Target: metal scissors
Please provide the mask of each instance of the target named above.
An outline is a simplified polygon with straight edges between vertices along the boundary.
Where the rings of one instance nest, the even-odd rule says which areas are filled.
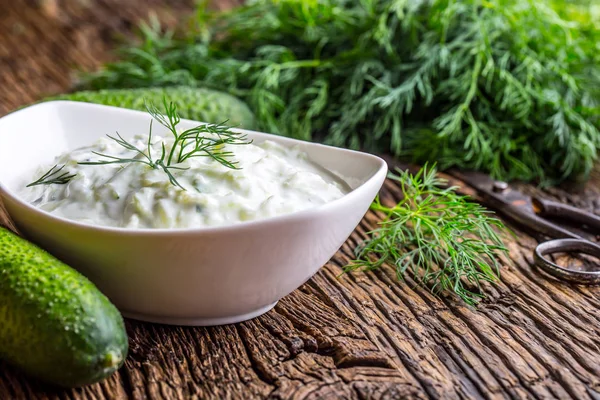
[[[555,217],[572,224],[576,224],[583,230],[592,230],[600,235],[600,217],[593,214],[568,205],[535,197],[531,197],[511,188],[507,183],[494,180],[485,174],[477,172],[470,172],[451,170],[449,174],[451,184],[453,176],[461,181],[458,185],[465,194],[477,195],[485,199],[486,205],[507,217],[523,227],[553,239],[539,244],[534,251],[534,258],[536,266],[552,276],[565,281],[581,284],[600,284],[600,271],[581,271],[562,267],[544,257],[555,253],[568,252],[577,252],[594,256],[600,258],[600,246],[593,242],[579,235],[549,221],[544,217]],[[472,187],[476,193],[471,193],[464,189],[464,184]]]

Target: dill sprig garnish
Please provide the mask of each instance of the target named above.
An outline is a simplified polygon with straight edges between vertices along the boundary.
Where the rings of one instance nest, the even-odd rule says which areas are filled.
[[[118,144],[126,149],[137,153],[137,158],[126,158],[118,157],[94,151],[92,151],[93,154],[110,159],[108,160],[78,162],[79,165],[100,165],[115,164],[138,163],[143,163],[155,169],[157,166],[156,162],[152,160],[151,153],[152,127],[152,122],[151,120],[147,148],[147,152],[142,151],[135,146],[128,142],[116,131],[117,137],[107,135],[107,137],[113,140]]]
[[[445,291],[453,292],[468,304],[473,304],[482,296],[480,282],[497,280],[499,266],[498,255],[507,252],[496,229],[504,229],[502,222],[490,216],[490,212],[481,206],[456,193],[456,187],[444,188],[445,181],[436,177],[436,169],[425,166],[416,175],[398,170],[398,174],[390,173],[389,178],[398,182],[404,197],[398,204],[388,208],[377,197],[370,209],[385,215],[380,227],[369,233],[370,238],[355,249],[356,260],[346,267],[345,271],[362,270],[376,270],[386,263],[395,268],[398,279],[402,279],[406,273],[410,273],[417,283],[424,285],[436,294]]]
[[[600,30],[591,0],[457,0],[372,0],[366,1],[332,0],[307,1],[289,0],[254,0],[225,13],[211,14],[201,7],[195,14],[197,27],[179,34],[162,33],[158,25],[144,27],[142,44],[124,49],[122,61],[107,65],[103,70],[87,78],[87,87],[98,89],[183,85],[208,87],[224,90],[245,100],[260,120],[262,130],[307,140],[318,139],[333,144],[410,157],[420,162],[437,161],[442,168],[453,166],[486,171],[501,179],[544,180],[549,183],[587,175],[600,149],[600,50]]]
[[[237,161],[230,161],[234,153],[223,150],[225,145],[244,145],[251,144],[253,140],[248,140],[247,135],[233,131],[226,125],[226,121],[218,124],[203,124],[178,133],[177,126],[181,120],[178,114],[176,105],[172,102],[168,103],[165,99],[164,104],[167,113],[163,114],[152,104],[147,105],[147,110],[153,117],[157,121],[171,132],[174,138],[174,143],[170,150],[166,159],[161,158],[161,162],[169,166],[173,164],[181,163],[191,158],[195,157],[204,156],[212,158],[216,161],[225,166],[232,169],[237,169]]]
[[[150,123],[146,149],[140,149],[126,140],[116,131],[116,136],[106,135],[112,140],[125,149],[134,153],[134,157],[123,157],[92,151],[96,155],[105,159],[91,161],[77,162],[81,165],[96,166],[100,165],[142,163],[153,169],[160,169],[167,175],[171,184],[185,190],[175,177],[173,171],[190,169],[176,165],[194,157],[206,156],[213,159],[227,168],[238,169],[237,161],[232,160],[234,152],[224,150],[224,145],[243,145],[253,143],[247,139],[247,135],[233,131],[223,123],[217,124],[204,124],[179,132],[177,127],[181,121],[175,104],[164,98],[163,102],[165,113],[160,112],[152,103],[146,104],[146,109],[153,119]],[[175,140],[168,152],[163,141],[161,145],[161,153],[159,158],[153,160],[152,153],[152,138],[153,120],[157,121],[169,130]],[[36,181],[26,186],[31,186],[43,184],[67,184],[74,176],[67,173],[56,176],[65,166],[58,168],[56,164],[53,168]]]
[[[161,169],[168,176],[170,183],[184,190],[186,189],[177,181],[169,169],[183,170],[187,170],[187,168],[165,165],[164,160],[166,153],[164,143],[162,145],[161,157],[154,161],[151,154],[152,136],[152,125],[153,121],[151,121],[147,143],[147,148],[145,152],[127,141],[117,132],[117,137],[107,135],[107,137],[111,139],[124,148],[137,154],[134,158],[119,157],[93,151],[92,153],[108,159],[108,160],[89,161],[83,162],[78,162],[79,165],[99,165],[118,164],[141,163],[146,165],[154,169]]]
[[[54,165],[50,170],[43,174],[40,178],[33,182],[27,185],[26,187],[30,187],[40,185],[61,184],[65,184],[69,182],[73,178],[77,175],[75,174],[71,174],[68,172],[60,173],[65,167],[65,165],[60,166]]]

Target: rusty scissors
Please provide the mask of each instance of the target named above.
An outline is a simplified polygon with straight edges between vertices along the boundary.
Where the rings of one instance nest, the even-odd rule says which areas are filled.
[[[475,193],[465,193],[483,197],[488,206],[527,229],[553,239],[540,243],[534,251],[534,258],[536,266],[552,276],[565,281],[581,284],[600,284],[600,271],[581,271],[563,267],[551,261],[545,257],[555,253],[570,252],[578,252],[600,258],[600,246],[578,234],[568,230],[546,219],[548,217],[554,217],[571,224],[577,224],[580,229],[600,233],[600,217],[590,213],[568,205],[535,197],[531,197],[511,188],[507,183],[494,180],[485,174],[476,172],[450,171],[450,184],[453,176],[463,182],[458,186],[465,192],[463,183],[475,189]]]

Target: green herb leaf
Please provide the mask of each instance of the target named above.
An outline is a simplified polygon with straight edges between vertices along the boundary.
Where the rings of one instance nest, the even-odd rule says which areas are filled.
[[[455,187],[443,188],[446,182],[436,177],[436,169],[425,167],[415,175],[397,170],[398,174],[390,173],[389,178],[399,182],[404,198],[393,207],[384,206],[378,197],[370,208],[385,215],[380,227],[368,234],[372,236],[356,249],[356,260],[346,267],[345,271],[364,270],[374,270],[385,264],[395,267],[398,279],[402,279],[407,272],[419,283],[429,288],[434,294],[446,291],[452,292],[469,304],[474,304],[481,295],[480,281],[496,281],[499,267],[498,255],[507,252],[497,231],[504,229],[502,222],[492,217],[491,213],[478,204],[468,201],[468,197],[457,194]]]
[[[152,103],[147,106],[148,112],[162,125],[166,127],[173,135],[174,139],[174,143],[170,150],[166,159],[161,158],[161,163],[169,167],[173,164],[181,163],[190,158],[194,157],[203,156],[210,157],[229,168],[236,169],[236,162],[229,159],[233,157],[233,153],[224,151],[223,149],[225,145],[244,145],[251,144],[253,140],[248,140],[247,135],[237,132],[232,131],[230,127],[225,126],[225,122],[218,124],[207,124],[201,125],[179,132],[177,126],[181,120],[177,112],[177,106],[172,102],[168,102],[165,97],[163,101],[167,113],[163,115]]]
[[[77,175],[75,174],[69,174],[68,172],[60,173],[65,167],[65,165],[60,166],[55,165],[48,171],[35,181],[27,185],[26,187],[31,187],[39,185],[62,184],[66,184]]]

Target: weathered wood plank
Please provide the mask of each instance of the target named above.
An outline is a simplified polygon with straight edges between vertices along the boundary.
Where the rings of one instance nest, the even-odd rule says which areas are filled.
[[[240,324],[209,328],[169,327],[127,320],[131,351],[125,367],[107,381],[81,389],[62,391],[27,378],[8,366],[0,364],[0,399],[37,398],[47,399],[180,398],[208,398],[229,399],[276,398],[314,399],[321,398],[378,399],[417,398],[473,399],[528,398],[561,398],[600,399],[600,292],[599,288],[564,284],[545,277],[532,266],[532,251],[537,241],[514,226],[517,236],[509,241],[510,257],[504,260],[501,281],[496,285],[485,285],[488,296],[476,310],[447,297],[436,298],[423,288],[416,287],[413,280],[397,281],[394,269],[387,267],[375,272],[340,275],[351,258],[353,249],[377,223],[380,217],[370,211],[350,238],[328,264],[305,285],[282,300],[270,313]],[[75,65],[91,70],[108,58],[116,34],[126,34],[152,10],[169,25],[175,23],[179,12],[191,9],[191,0],[157,0],[120,2],[116,0],[20,1],[0,3],[0,114],[49,94],[67,89],[71,82],[70,72]],[[600,213],[600,171],[596,171],[582,192],[557,188],[542,191],[529,185],[516,185],[522,190]],[[388,202],[398,198],[399,188],[387,181],[382,195]],[[4,212],[0,210],[0,225],[9,223]],[[563,257],[560,262],[577,262]]]

